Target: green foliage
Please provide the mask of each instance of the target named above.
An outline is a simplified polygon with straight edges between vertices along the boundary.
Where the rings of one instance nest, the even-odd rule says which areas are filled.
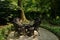
[[[14,25],[10,24],[6,26],[5,26],[2,28],[0,28],[0,40],[6,40],[7,36],[8,36],[8,32],[10,32],[13,26]]]
[[[24,9],[24,10],[28,12],[29,11],[40,11],[42,13],[43,12],[47,12],[51,9],[51,5],[50,7],[51,3],[50,0],[23,0],[22,2]]]
[[[27,18],[30,19],[35,19],[33,18],[37,16],[35,15],[39,15],[35,13],[36,11],[38,13],[39,12],[41,18],[42,16],[42,19],[50,20],[54,23],[56,23],[60,24],[60,22],[57,22],[59,21],[55,18],[58,16],[60,17],[60,14],[59,7],[60,9],[59,5],[59,1],[57,0],[56,1],[52,0],[22,0],[22,9],[23,9],[25,13]],[[6,19],[8,21],[12,18],[17,17],[19,15],[18,11],[17,11],[19,7],[18,8],[17,2],[18,4],[18,0],[6,0],[4,1],[0,1],[0,17]],[[33,13],[31,13],[32,11]],[[17,15],[17,13],[18,13],[18,14]],[[33,15],[33,16],[32,17],[32,15]],[[54,19],[55,19],[55,20],[54,21]],[[34,11],[34,12],[33,12],[33,11]]]
[[[53,24],[54,22],[57,26],[58,25],[60,24],[60,18],[58,19],[53,20]]]
[[[0,18],[2,18],[8,21],[11,19],[9,18],[12,18],[16,16],[17,12],[17,6],[12,3],[12,1],[6,0],[4,1],[0,1]]]

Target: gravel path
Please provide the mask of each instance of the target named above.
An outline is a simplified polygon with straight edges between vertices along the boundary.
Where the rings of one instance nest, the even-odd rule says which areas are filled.
[[[39,32],[40,36],[35,36],[37,37],[33,39],[32,35],[31,37],[23,36],[19,36],[21,37],[16,39],[15,37],[14,39],[14,35],[13,37],[14,32],[11,32],[8,37],[7,40],[59,40],[57,36],[54,35],[54,34],[47,30],[42,28],[39,28]]]

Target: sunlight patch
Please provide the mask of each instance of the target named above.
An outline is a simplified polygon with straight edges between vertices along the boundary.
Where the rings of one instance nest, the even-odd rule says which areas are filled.
[[[0,0],[1,1],[6,1],[4,0]]]

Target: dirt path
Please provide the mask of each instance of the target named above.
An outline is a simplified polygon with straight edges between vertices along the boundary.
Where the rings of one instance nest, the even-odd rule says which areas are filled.
[[[45,29],[41,28],[39,28],[40,37],[38,37],[42,40],[59,40],[58,37],[49,31]]]
[[[14,32],[12,32],[9,34],[10,36],[9,35],[7,40],[59,40],[57,36],[56,36],[52,33],[50,31],[46,30],[47,29],[39,28],[39,34],[40,34],[40,36],[36,36],[36,38],[35,39],[33,39],[33,37],[27,37],[27,36],[20,36],[20,38],[17,38],[18,39],[14,38],[13,34],[14,34]],[[38,38],[38,39],[37,39]]]

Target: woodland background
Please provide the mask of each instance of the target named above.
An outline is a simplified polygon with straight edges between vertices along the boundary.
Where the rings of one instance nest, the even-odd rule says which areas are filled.
[[[60,0],[22,0],[22,6],[24,7],[22,7],[25,13],[27,19],[30,20],[34,20],[35,17],[40,17],[37,15],[40,15],[41,22],[42,22],[40,27],[42,27],[46,29],[47,29],[55,34],[60,38]],[[3,40],[4,36],[5,38],[5,33],[3,33],[7,30],[11,30],[11,27],[9,28],[7,28],[4,26],[5,25],[13,20],[13,18],[20,16],[19,15],[18,11],[17,11],[19,7],[18,7],[17,3],[19,2],[16,0],[0,0],[0,26],[3,25],[3,27],[4,27],[6,28],[2,28],[0,30],[0,39]],[[8,27],[12,25],[7,25],[7,27]]]

